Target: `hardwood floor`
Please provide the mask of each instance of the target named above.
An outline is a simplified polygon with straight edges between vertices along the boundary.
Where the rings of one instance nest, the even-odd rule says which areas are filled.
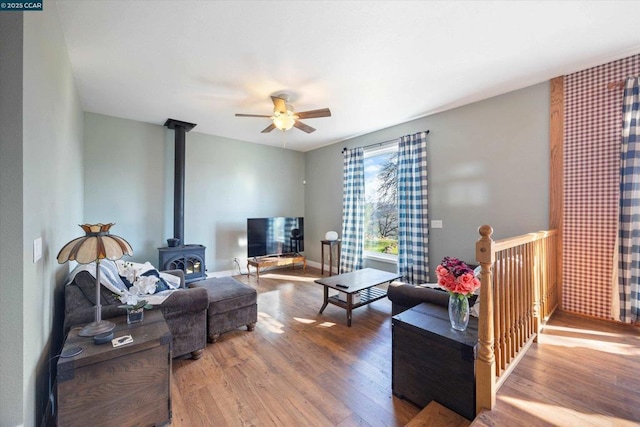
[[[255,331],[251,332],[241,329],[222,335],[217,343],[208,345],[201,360],[174,360],[172,382],[173,426],[403,426],[420,412],[420,408],[393,396],[391,392],[391,304],[386,298],[354,310],[352,328],[346,327],[346,311],[330,304],[321,315],[317,313],[322,303],[322,287],[312,282],[320,273],[318,269],[308,268],[304,274],[300,268],[293,270],[286,268],[261,272],[259,284],[254,275],[235,277],[257,289],[259,318]],[[546,329],[499,391],[496,408],[479,416],[472,426],[640,426],[640,329],[559,313],[552,318]]]
[[[496,406],[492,411],[482,412],[471,426],[640,426],[640,328],[587,318],[558,311],[552,318],[540,336],[537,344],[533,344],[523,359],[498,392]]]
[[[172,426],[245,426],[403,426],[421,410],[391,394],[391,302],[386,298],[354,310],[352,327],[346,327],[346,311],[330,304],[322,315],[318,314],[322,301],[322,286],[312,282],[321,275],[318,269],[308,268],[305,275],[300,268],[294,269],[261,270],[259,283],[255,276],[236,276],[240,280],[257,289],[259,318],[254,332],[241,329],[222,335],[217,343],[208,345],[201,360],[174,360],[172,384],[173,412]]]

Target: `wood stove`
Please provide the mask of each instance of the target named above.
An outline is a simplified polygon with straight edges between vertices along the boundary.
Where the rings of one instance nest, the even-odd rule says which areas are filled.
[[[184,200],[185,178],[185,154],[186,150],[185,141],[186,132],[190,131],[196,124],[180,121],[173,119],[168,119],[164,125],[175,131],[175,156],[174,179],[174,237],[168,240],[169,246],[159,248],[159,265],[162,270],[181,269],[185,274],[185,283],[206,279],[205,252],[205,246],[197,244],[184,244]]]
[[[196,244],[173,247],[165,247],[159,248],[159,265],[161,265],[163,270],[173,270],[178,269],[184,271],[185,275],[185,282],[188,283],[206,278],[205,263],[205,246]]]

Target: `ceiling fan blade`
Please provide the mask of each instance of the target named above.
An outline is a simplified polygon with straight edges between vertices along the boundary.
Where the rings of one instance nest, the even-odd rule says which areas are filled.
[[[311,133],[315,131],[316,129],[303,123],[298,120],[296,120],[293,126],[307,133]]]
[[[268,127],[261,131],[261,133],[268,133],[275,129],[276,128],[275,124],[271,123]]]
[[[272,116],[268,115],[262,115],[250,114],[246,114],[236,113],[235,116],[238,117],[256,117],[269,118]]]
[[[271,96],[274,106],[274,111],[276,111],[285,114],[287,111],[286,101],[284,99],[273,96]]]
[[[329,108],[322,108],[324,109],[313,110],[302,112],[296,113],[297,116],[302,119],[315,118],[326,117],[330,117],[331,113]]]

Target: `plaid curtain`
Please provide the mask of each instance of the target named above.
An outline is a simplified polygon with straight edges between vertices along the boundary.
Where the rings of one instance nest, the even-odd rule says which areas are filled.
[[[402,280],[414,284],[429,282],[428,234],[427,175],[427,159],[426,142],[427,132],[421,132],[416,134],[402,137],[399,146],[398,170],[398,274],[402,274]]]
[[[342,243],[340,262],[340,273],[344,273],[363,268],[364,210],[364,185],[365,181],[364,170],[364,157],[362,148],[355,148],[353,149],[344,151],[343,170],[343,210]]]
[[[618,261],[618,285],[620,301],[620,321],[630,323],[638,321],[640,302],[640,176],[640,77],[627,78],[624,91],[623,112],[623,125],[621,151],[621,167],[619,228],[618,239],[619,248]]]

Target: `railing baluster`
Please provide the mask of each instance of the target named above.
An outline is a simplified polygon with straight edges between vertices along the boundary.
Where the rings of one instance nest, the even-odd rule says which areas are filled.
[[[479,345],[476,366],[476,412],[479,413],[483,408],[492,409],[495,404],[495,394],[498,382],[502,383],[506,374],[512,370],[513,366],[520,358],[520,354],[538,334],[540,329],[558,305],[559,268],[558,253],[559,235],[557,230],[534,233],[497,241],[490,239],[494,229],[487,225],[479,228],[480,237],[476,244],[476,260],[481,264],[481,278],[479,332]]]

